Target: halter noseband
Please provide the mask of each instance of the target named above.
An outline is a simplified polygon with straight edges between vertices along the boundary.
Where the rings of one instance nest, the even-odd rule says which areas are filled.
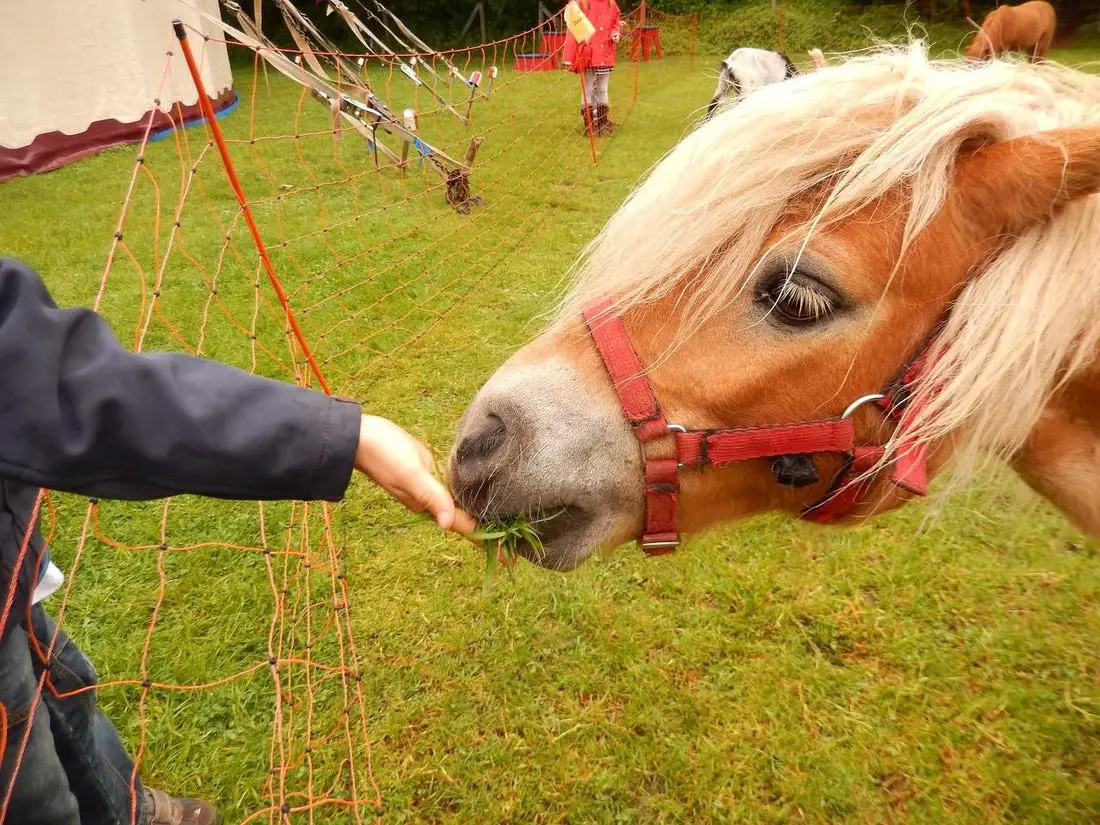
[[[876,477],[872,472],[885,456],[884,445],[856,445],[852,414],[864,404],[874,402],[888,418],[900,421],[900,435],[890,480],[906,491],[923,497],[927,491],[926,449],[908,444],[905,436],[916,410],[910,403],[911,387],[923,366],[925,347],[884,391],[854,400],[839,417],[792,424],[692,431],[667,421],[619,314],[612,312],[610,301],[591,305],[582,315],[624,411],[641,448],[644,460],[645,523],[639,544],[648,555],[664,555],[679,547],[678,507],[680,470],[687,468],[722,467],[735,462],[806,454],[835,453],[846,457],[827,494],[801,511],[800,518],[820,523],[831,523],[851,513],[863,501]],[[672,435],[675,441],[675,457],[663,456],[658,443]]]

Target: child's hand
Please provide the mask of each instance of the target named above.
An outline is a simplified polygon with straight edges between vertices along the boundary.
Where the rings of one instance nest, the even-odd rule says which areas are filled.
[[[434,475],[432,455],[427,448],[396,424],[381,417],[366,415],[362,417],[359,442],[354,465],[414,513],[428,510],[441,528],[461,533],[471,532],[476,526],[476,522],[469,514],[457,508],[450,494]]]
[[[616,44],[620,43],[621,36],[619,32],[615,32],[611,34],[611,41]]]

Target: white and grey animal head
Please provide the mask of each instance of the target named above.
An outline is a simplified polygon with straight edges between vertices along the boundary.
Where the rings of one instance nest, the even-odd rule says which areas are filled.
[[[721,63],[718,85],[707,111],[707,119],[711,116],[723,100],[730,97],[739,98],[764,86],[776,83],[799,74],[798,68],[782,53],[769,50],[743,47],[736,49]]]

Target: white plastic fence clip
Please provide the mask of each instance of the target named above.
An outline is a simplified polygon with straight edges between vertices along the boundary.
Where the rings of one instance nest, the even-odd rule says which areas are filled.
[[[480,92],[480,94],[483,99],[487,99],[492,90],[493,82],[498,77],[498,68],[495,66],[491,66],[488,70],[488,80],[484,88]]]
[[[417,114],[415,110],[411,108],[406,108],[403,113],[404,128],[410,133],[415,134],[418,126],[417,119]],[[412,140],[411,135],[403,141],[401,148],[401,156],[400,165],[402,169],[406,168],[410,144]]]
[[[481,80],[481,73],[475,70],[470,76],[468,83],[470,91],[467,102],[464,114],[464,120],[468,123],[470,119],[473,102],[478,91],[478,87]]]

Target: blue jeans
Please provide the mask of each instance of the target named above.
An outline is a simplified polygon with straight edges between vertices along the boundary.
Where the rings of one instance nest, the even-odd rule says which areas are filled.
[[[6,737],[0,768],[0,807],[7,798],[7,815],[4,821],[13,825],[127,825],[144,823],[141,780],[133,777],[134,765],[110,721],[98,710],[94,689],[58,699],[44,686],[40,702],[31,707],[44,664],[31,649],[28,632],[33,633],[43,651],[47,650],[57,626],[39,605],[32,608],[32,627],[17,626],[0,645],[0,703],[7,714]],[[59,632],[48,668],[54,686],[61,695],[96,685],[96,674],[90,661],[63,632]],[[20,760],[19,753],[29,725],[30,734]],[[8,800],[13,774],[16,778]]]

